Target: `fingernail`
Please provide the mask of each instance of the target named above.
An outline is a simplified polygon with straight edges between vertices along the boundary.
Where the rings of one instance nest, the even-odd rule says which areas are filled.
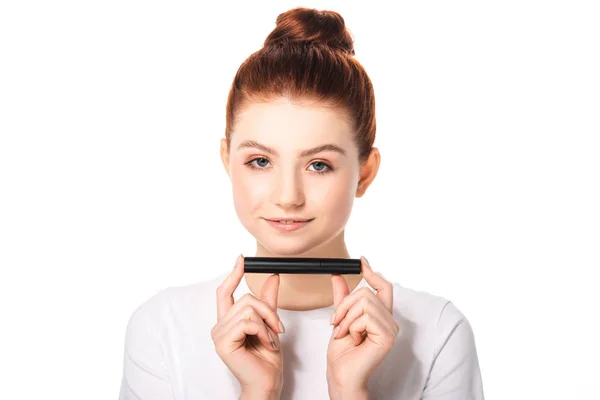
[[[334,312],[331,317],[330,324],[331,325],[334,323],[336,314]]]
[[[272,345],[275,350],[278,350],[278,347],[271,334],[268,327],[265,322],[265,324],[266,330]]]
[[[369,261],[365,258],[367,257],[362,256],[362,257],[364,260],[365,261],[363,270],[369,273],[373,272],[372,267],[371,268]]]
[[[282,322],[283,321],[279,320],[279,328],[282,333],[285,333],[285,327]]]
[[[274,349],[277,350],[278,350],[278,346],[276,342],[275,342],[269,332],[269,336],[271,339],[271,343]]]
[[[339,325],[333,330],[332,335],[333,337],[337,337],[336,336],[339,331],[340,327]]]
[[[240,254],[237,258],[235,263],[234,266],[234,270],[238,265],[238,264],[242,257],[242,254]]]

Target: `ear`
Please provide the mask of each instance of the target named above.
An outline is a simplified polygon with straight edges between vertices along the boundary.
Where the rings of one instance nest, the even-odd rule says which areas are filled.
[[[220,142],[220,154],[223,165],[228,176],[230,176],[229,163],[229,150],[226,138],[222,138]]]
[[[379,150],[375,147],[373,147],[370,153],[368,158],[360,167],[359,180],[356,193],[356,197],[362,197],[375,178],[377,174],[379,168],[380,162],[380,155]]]

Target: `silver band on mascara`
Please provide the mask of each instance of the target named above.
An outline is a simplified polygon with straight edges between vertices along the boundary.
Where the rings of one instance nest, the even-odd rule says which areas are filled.
[[[305,274],[360,274],[361,270],[361,259],[327,258],[299,258],[277,257],[244,257],[244,273],[250,273]]]

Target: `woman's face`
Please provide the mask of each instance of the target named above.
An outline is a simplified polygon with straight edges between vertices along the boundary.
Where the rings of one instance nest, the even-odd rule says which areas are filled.
[[[240,113],[232,134],[229,155],[226,154],[226,140],[222,141],[222,157],[231,180],[236,213],[242,224],[266,251],[279,256],[302,255],[328,243],[342,233],[351,212],[359,180],[358,150],[354,144],[350,125],[339,110],[317,105],[299,105],[283,99],[267,103],[255,103],[247,105]],[[281,220],[306,221],[283,224]]]

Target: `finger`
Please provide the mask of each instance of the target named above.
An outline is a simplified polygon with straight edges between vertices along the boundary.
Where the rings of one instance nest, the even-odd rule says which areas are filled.
[[[280,329],[279,326],[280,319],[276,312],[266,303],[258,299],[250,293],[246,293],[231,307],[227,315],[223,317],[224,321],[226,319],[230,320],[224,325],[226,326],[231,325],[231,321],[235,322],[241,316],[247,316],[255,311],[260,317],[274,332],[283,333]]]
[[[348,311],[355,303],[365,297],[370,299],[375,302],[381,302],[375,295],[370,288],[365,286],[361,288],[353,293],[347,296],[335,307],[334,312],[334,317],[332,323],[334,326],[340,321],[345,318]]]
[[[261,290],[260,299],[268,305],[275,311],[277,310],[278,296],[279,290],[280,278],[279,274],[273,274],[268,277],[265,281]]]
[[[339,329],[334,338],[344,337],[348,333],[350,325],[357,319],[364,314],[381,314],[381,308],[385,307],[381,303],[379,308],[376,303],[371,300],[367,297],[363,297],[356,301],[351,307],[346,314],[340,321],[339,325]],[[385,312],[389,315],[386,309]]]
[[[243,269],[244,260],[243,256],[240,254],[236,261],[233,271],[228,275],[217,289],[216,291],[217,301],[217,320],[221,320],[227,313],[234,303],[233,293],[238,286],[244,274],[244,267]]]
[[[271,334],[268,329],[268,327],[262,318],[256,310],[249,306],[247,306],[231,317],[231,319],[222,325],[220,330],[226,337],[231,331],[235,330],[240,321],[250,321],[265,325],[263,329],[257,335],[261,343],[268,347],[272,344],[275,334]],[[240,343],[238,342],[234,348],[239,348]]]
[[[229,352],[236,350],[242,346],[248,335],[256,335],[261,343],[264,347],[272,350],[274,349],[273,342],[269,337],[266,327],[262,321],[258,322],[246,319],[241,319],[236,322],[223,339],[226,344]]]
[[[378,274],[373,271],[369,263],[364,256],[361,256],[361,271],[365,279],[370,286],[377,291],[377,296],[391,313],[393,313],[393,285],[388,281]]]
[[[279,337],[276,331],[271,330],[269,326],[265,324],[265,328],[269,338],[270,338],[271,343],[272,347],[275,351],[279,350],[280,346],[280,342]]]
[[[355,345],[359,345],[362,341],[363,337],[363,332],[367,332],[366,336],[373,343],[387,347],[391,347],[395,343],[396,335],[390,326],[389,322],[381,320],[379,316],[370,314],[363,314],[362,316],[352,322],[349,328],[349,332],[354,341]]]
[[[340,304],[345,297],[350,293],[349,287],[345,279],[341,275],[337,274],[332,274],[331,277],[333,294],[334,306],[335,309],[339,303]]]
[[[397,334],[399,330],[399,326],[385,307],[379,300],[368,297],[363,297],[356,301],[349,310],[344,318],[339,322],[339,329],[334,338],[344,337],[349,332],[349,328],[352,323],[363,315],[368,314],[375,317],[379,320],[392,331]]]

